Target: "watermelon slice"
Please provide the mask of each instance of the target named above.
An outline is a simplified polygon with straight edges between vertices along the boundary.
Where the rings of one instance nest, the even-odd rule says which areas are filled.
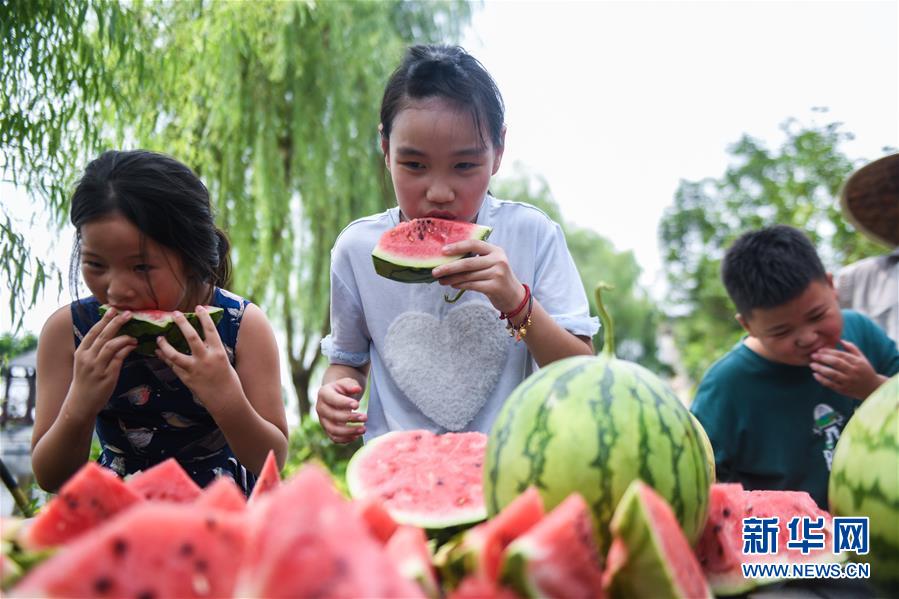
[[[151,500],[174,502],[191,502],[197,499],[202,492],[200,488],[174,458],[169,458],[143,471],[133,474],[127,478],[127,485],[134,491],[146,499]]]
[[[401,575],[418,585],[427,597],[434,599],[440,598],[440,591],[428,548],[428,539],[423,529],[406,525],[398,527],[385,546],[386,552],[398,569]]]
[[[23,531],[19,539],[22,546],[30,550],[54,546],[66,543],[143,500],[142,495],[127,485],[113,472],[93,462],[87,462],[63,485],[58,493]]]
[[[431,271],[438,266],[463,258],[466,255],[443,255],[442,248],[447,244],[470,239],[486,240],[492,228],[468,222],[453,221],[436,218],[422,218],[402,222],[382,235],[372,254],[375,269],[378,274],[389,279],[405,283],[429,283],[434,281]]]
[[[247,500],[245,495],[233,480],[227,476],[221,476],[217,478],[202,491],[201,495],[194,501],[194,507],[216,509],[234,512],[242,512],[246,511],[247,505]]]
[[[244,552],[246,534],[241,517],[219,511],[198,511],[196,506],[156,502],[145,502],[130,509],[114,520],[65,546],[52,557],[31,571],[13,590],[13,596],[32,597],[179,597],[227,597],[232,595],[234,584]]]
[[[609,524],[613,538],[606,564],[604,587],[610,597],[697,598],[711,598],[711,593],[699,564],[669,504],[651,487],[637,479],[631,483],[619,503]]]
[[[486,435],[479,432],[447,433],[438,435],[426,430],[388,432],[367,443],[353,455],[347,467],[346,477],[350,493],[355,499],[378,498],[396,522],[431,529],[441,529],[478,522],[486,518],[482,486],[484,456],[487,440]]]
[[[373,497],[354,501],[353,506],[356,512],[366,524],[370,532],[380,541],[385,544],[387,543],[398,527],[397,523],[390,515],[377,498]]]
[[[273,450],[269,450],[261,471],[259,476],[256,481],[248,501],[251,506],[259,497],[268,493],[278,487],[281,483],[281,478],[276,459]]]
[[[507,546],[544,517],[544,508],[542,498],[535,487],[530,487],[515,499],[493,518],[466,531],[461,542],[453,549],[449,558],[448,572],[472,574],[490,581],[497,581],[499,577],[502,555]]]
[[[156,337],[163,336],[176,349],[183,353],[188,353],[189,347],[175,321],[173,312],[157,310],[132,311],[132,318],[120,328],[119,334],[131,336],[137,338],[138,344],[134,351],[142,355],[154,356],[157,347]],[[194,312],[185,312],[184,316],[202,338],[204,333],[198,317]],[[220,321],[224,313],[222,307],[212,306],[204,306],[215,324]],[[111,307],[105,304],[99,307],[100,317]]]
[[[820,509],[808,493],[796,491],[745,491],[739,483],[723,484],[712,485],[710,493],[710,506],[708,519],[695,550],[698,560],[715,595],[733,595],[745,593],[761,585],[779,582],[778,578],[744,578],[740,563],[837,563],[847,560],[846,553],[832,554],[832,519],[829,513]],[[743,554],[743,518],[749,517],[766,518],[779,517],[778,551],[776,555]],[[790,539],[787,523],[794,517],[807,517],[814,518],[823,517],[825,521],[825,549],[814,549],[804,556],[800,550],[787,549],[787,544]]]
[[[327,597],[336,599],[366,597],[424,597],[418,586],[401,576],[395,564],[388,558],[384,546],[369,533],[365,524],[351,506],[337,491],[329,474],[317,466],[306,465],[294,476],[254,506],[250,513],[250,538],[235,594],[240,597]]]
[[[595,526],[590,508],[580,494],[572,493],[526,533],[514,540],[507,548],[503,564],[501,581],[527,597],[555,597],[597,599],[603,597],[600,557],[596,543]]]

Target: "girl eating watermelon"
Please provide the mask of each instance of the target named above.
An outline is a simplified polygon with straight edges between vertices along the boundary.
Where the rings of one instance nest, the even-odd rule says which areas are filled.
[[[146,151],[107,151],[88,165],[72,196],[70,217],[77,232],[72,271],[79,262],[83,281],[92,295],[57,310],[44,325],[38,344],[37,396],[32,443],[32,466],[39,485],[54,492],[88,460],[94,431],[101,443],[100,463],[122,476],[146,469],[173,456],[200,486],[205,486],[217,476],[230,476],[248,494],[270,449],[282,466],[287,452],[287,424],[280,391],[278,350],[268,321],[260,308],[224,289],[230,273],[228,238],[215,226],[207,188],[189,168],[170,157]],[[138,314],[145,321],[172,319],[179,334],[149,339],[149,345],[119,331]],[[199,331],[187,323],[186,312],[195,312]],[[171,343],[185,342],[190,352],[177,351]]]
[[[380,142],[399,206],[348,224],[332,249],[331,292],[331,331],[321,344],[329,362],[315,406],[325,432],[336,442],[350,442],[364,434],[366,440],[392,430],[427,429],[437,432],[470,430],[486,432],[509,393],[536,368],[568,356],[593,354],[590,339],[599,325],[589,314],[586,295],[559,225],[531,205],[497,199],[487,192],[491,177],[498,171],[503,154],[505,133],[503,100],[491,76],[476,59],[457,46],[412,46],[386,85],[380,113]],[[371,374],[367,414],[356,411]],[[469,293],[447,292],[447,287]]]

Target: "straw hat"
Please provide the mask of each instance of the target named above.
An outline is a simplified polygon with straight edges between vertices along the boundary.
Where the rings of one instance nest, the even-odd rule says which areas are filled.
[[[857,170],[846,180],[840,193],[840,201],[844,216],[857,229],[869,238],[890,248],[899,247],[899,153],[889,155],[874,161]]]

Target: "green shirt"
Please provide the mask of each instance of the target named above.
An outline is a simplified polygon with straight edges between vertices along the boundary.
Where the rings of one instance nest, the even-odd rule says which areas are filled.
[[[739,482],[747,489],[806,490],[822,508],[827,509],[827,488],[834,447],[846,423],[860,402],[824,387],[816,382],[809,367],[788,365],[771,361],[755,353],[741,342],[712,365],[701,381],[691,409],[705,429],[713,446],[719,482]],[[899,351],[896,344],[870,319],[852,310],[843,310],[844,323],[842,337],[858,347],[879,374],[891,376],[899,372]]]

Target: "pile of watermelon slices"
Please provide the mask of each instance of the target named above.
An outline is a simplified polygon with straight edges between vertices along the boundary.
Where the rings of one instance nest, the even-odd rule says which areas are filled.
[[[805,493],[744,491],[739,485],[712,485],[710,514],[697,546],[691,547],[669,503],[639,478],[629,485],[610,522],[611,547],[605,556],[600,550],[593,511],[580,493],[574,492],[552,509],[546,509],[538,489],[530,486],[492,518],[487,519],[481,489],[486,438],[478,432],[435,435],[424,430],[393,433],[359,452],[348,471],[353,500],[340,495],[326,470],[309,464],[283,482],[271,454],[249,501],[227,477],[200,490],[173,459],[125,481],[94,464],[86,464],[36,518],[26,525],[4,520],[4,578],[11,543],[21,555],[50,555],[11,587],[5,581],[3,591],[10,596],[104,597],[123,596],[162,597],[417,597],[462,599],[480,597],[705,597],[740,593],[773,580],[743,580],[738,565],[743,560],[738,522],[745,513],[772,515],[826,515]],[[819,556],[809,555],[804,560],[833,559],[829,545]],[[429,499],[436,513],[411,506]]]

